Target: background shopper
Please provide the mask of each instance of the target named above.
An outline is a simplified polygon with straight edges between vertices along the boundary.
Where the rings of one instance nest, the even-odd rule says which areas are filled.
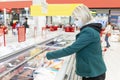
[[[20,22],[18,21],[17,20],[16,25],[17,31],[20,26]]]
[[[16,21],[13,21],[12,26],[12,31],[13,35],[16,35],[17,34],[16,25]]]
[[[29,29],[28,30],[29,27],[28,22],[28,18],[25,18],[25,22],[23,24],[26,30],[26,33],[28,33]]]
[[[100,23],[96,23],[96,21],[95,21],[90,13],[90,11],[87,6],[86,6],[82,4],[82,5],[79,6],[75,8],[72,14],[73,19],[79,22],[79,26],[78,24],[76,25],[80,27],[80,31],[81,30],[76,36],[76,41],[71,45],[65,48],[51,52],[48,52],[46,55],[47,59],[49,59],[49,60],[58,58],[70,55],[75,53],[76,55],[76,73],[78,76],[82,76],[83,77],[82,80],[105,80],[105,76],[106,68],[105,64],[103,60],[102,53],[100,37],[100,33],[102,25]]]
[[[28,22],[28,18],[25,18],[25,22],[23,24],[25,28],[29,28]]]
[[[107,28],[106,26],[104,33],[105,31],[105,37],[106,47],[109,48],[110,47],[109,38],[111,35],[112,31],[112,27],[110,22],[108,22]]]

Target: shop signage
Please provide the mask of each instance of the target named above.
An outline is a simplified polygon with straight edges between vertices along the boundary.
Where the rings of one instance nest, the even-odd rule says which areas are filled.
[[[19,27],[18,30],[18,42],[24,42],[26,40],[26,36],[25,31],[26,33],[25,27]]]
[[[114,15],[111,15],[110,22],[113,24],[117,24],[118,22],[118,16]]]
[[[30,11],[31,9],[31,16],[71,16],[72,14],[72,12],[76,6],[80,5],[82,4],[48,4],[47,9],[48,10],[44,13],[43,14],[43,9],[41,5],[32,5]]]

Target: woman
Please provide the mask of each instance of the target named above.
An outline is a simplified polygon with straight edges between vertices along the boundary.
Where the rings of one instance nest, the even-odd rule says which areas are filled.
[[[58,58],[66,56],[73,54],[76,54],[76,73],[78,76],[82,76],[82,80],[105,80],[105,77],[106,67],[102,57],[102,52],[100,38],[100,33],[99,35],[101,28],[101,24],[99,23],[95,23],[95,21],[90,13],[90,11],[87,6],[86,6],[82,4],[82,5],[79,6],[74,9],[72,14],[73,18],[77,21],[77,26],[81,27],[80,28],[80,34],[79,32],[76,36],[76,41],[71,45],[65,48],[51,52],[48,52],[46,55],[47,59],[49,60]],[[78,23],[79,21],[79,25]]]
[[[106,47],[109,48],[110,47],[109,38],[111,35],[112,31],[112,27],[110,22],[108,22],[107,28],[106,26],[104,33],[105,31],[105,35]]]

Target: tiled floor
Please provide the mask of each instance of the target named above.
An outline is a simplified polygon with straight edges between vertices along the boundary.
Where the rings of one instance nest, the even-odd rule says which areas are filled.
[[[107,67],[106,78],[106,80],[120,80],[120,42],[111,42],[111,46],[104,55],[104,59]]]

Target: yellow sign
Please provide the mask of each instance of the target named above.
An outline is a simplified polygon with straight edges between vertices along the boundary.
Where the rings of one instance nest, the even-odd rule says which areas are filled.
[[[46,12],[47,11],[45,14],[42,10],[43,10],[43,9],[41,5],[32,5],[31,8],[31,16],[71,16],[72,15],[72,11],[73,11],[75,7],[79,6],[81,4],[48,4]]]

